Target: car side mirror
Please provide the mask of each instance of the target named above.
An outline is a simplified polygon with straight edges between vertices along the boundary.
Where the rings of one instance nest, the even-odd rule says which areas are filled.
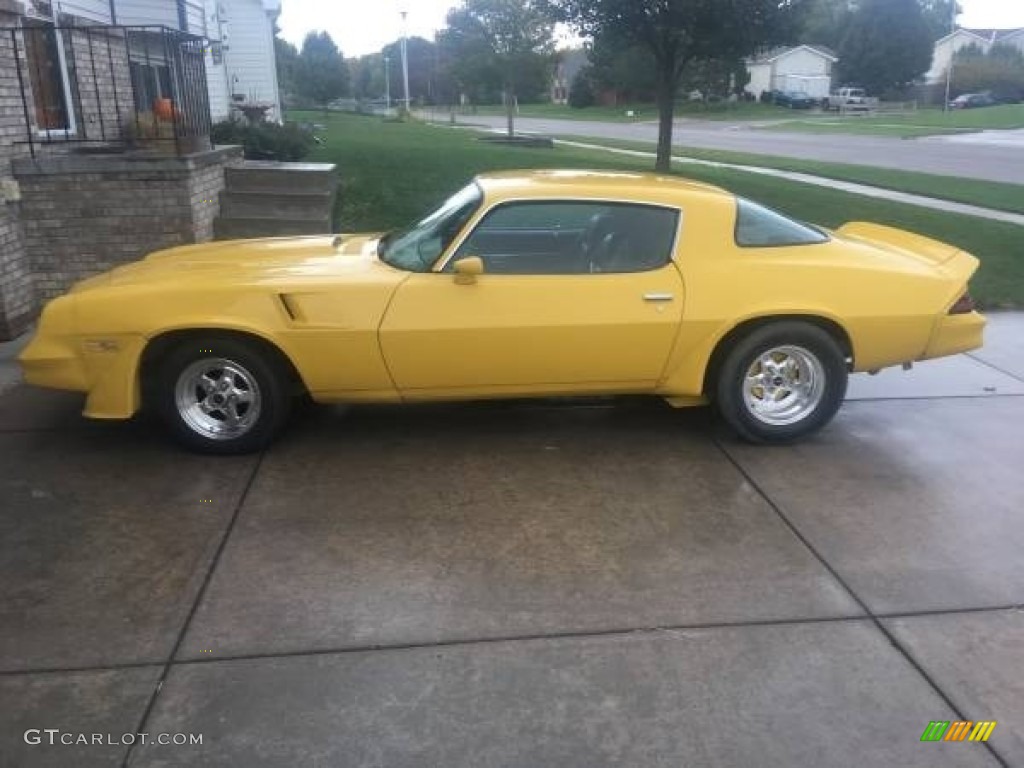
[[[455,278],[455,283],[462,285],[467,285],[474,284],[478,276],[484,274],[484,265],[482,259],[477,256],[473,256],[460,259],[454,263]]]

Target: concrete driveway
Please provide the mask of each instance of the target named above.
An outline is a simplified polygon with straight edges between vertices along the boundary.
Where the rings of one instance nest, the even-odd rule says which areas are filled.
[[[176,452],[147,421],[101,425],[78,419],[79,398],[16,386],[0,396],[0,753],[1,766],[809,766],[1024,766],[1024,481],[1024,316],[995,314],[985,352],[857,380],[835,424],[813,440],[789,448],[754,448],[735,441],[705,411],[677,411],[643,400],[308,410],[280,444],[260,457],[210,459]],[[990,743],[921,743],[927,724],[934,721],[997,720]],[[136,733],[202,735],[202,746],[122,744]],[[61,746],[81,735],[100,734],[102,744]]]
[[[674,145],[702,149],[725,150],[838,163],[872,166],[1018,184],[1024,176],[1024,131],[992,131],[976,134],[966,134],[957,139],[929,137],[918,139],[904,139],[874,136],[816,134],[756,129],[749,124],[691,120],[682,120],[677,123],[673,137]],[[582,137],[657,142],[658,128],[655,122],[622,123],[534,118],[516,118],[516,131],[555,136],[573,135]],[[505,131],[505,117],[475,116],[459,116],[460,123]],[[437,114],[435,119],[447,121],[449,116]]]

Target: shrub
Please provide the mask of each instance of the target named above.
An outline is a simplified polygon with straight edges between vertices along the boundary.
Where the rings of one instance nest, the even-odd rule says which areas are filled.
[[[283,125],[271,122],[251,122],[236,117],[216,123],[211,130],[211,139],[214,144],[237,144],[243,146],[245,158],[259,160],[294,161],[304,158],[312,148],[315,141],[312,132],[295,123],[287,123]]]
[[[568,98],[569,105],[574,108],[586,108],[594,105],[596,101],[596,97],[591,80],[590,73],[587,69],[581,69],[575,76],[571,83]]]

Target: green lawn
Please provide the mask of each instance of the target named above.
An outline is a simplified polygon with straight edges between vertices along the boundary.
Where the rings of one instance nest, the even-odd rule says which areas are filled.
[[[761,130],[876,135],[909,138],[941,134],[971,132],[989,129],[1024,129],[1024,105],[1004,105],[1002,106],[945,112],[940,109],[929,108],[897,114],[870,116],[851,115],[842,117],[825,115],[800,117],[767,126],[761,126]]]
[[[417,123],[385,122],[378,118],[334,113],[326,119],[318,113],[314,119],[327,125],[324,144],[316,148],[310,160],[337,162],[341,179],[337,220],[342,231],[385,229],[401,225],[421,215],[475,175],[488,170],[519,168],[568,167],[648,169],[649,161],[562,147],[551,150],[504,147],[477,141],[473,132]],[[901,227],[961,246],[981,258],[984,265],[972,283],[972,291],[983,306],[1024,306],[1024,230],[1018,226],[891,203],[729,169],[688,167],[683,176],[719,185],[809,221],[833,228],[847,221],[862,219]]]
[[[1016,213],[1024,213],[1024,184],[1020,185],[864,166],[831,163],[746,153],[677,147],[676,156],[731,164],[755,166],[792,171],[916,194]],[[560,138],[591,144],[653,152],[656,146],[653,142],[632,141],[569,136]],[[680,173],[689,171],[680,165]]]
[[[582,108],[547,103],[543,104],[520,104],[518,115],[522,117],[613,122],[657,121],[658,117],[657,106],[649,103],[626,104],[613,107],[597,106]],[[675,116],[678,120],[685,118],[728,121],[776,120],[792,116],[793,112],[785,108],[757,103],[730,103],[705,104],[698,102],[677,104]],[[492,116],[505,114],[504,108],[499,106],[482,106],[469,110],[461,110],[456,113],[460,116],[471,116],[475,114]],[[628,111],[634,112],[633,117],[626,116]]]

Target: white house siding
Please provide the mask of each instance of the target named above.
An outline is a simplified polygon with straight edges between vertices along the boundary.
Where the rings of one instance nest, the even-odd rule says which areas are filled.
[[[222,119],[228,115],[235,96],[239,96],[241,101],[270,105],[269,119],[278,120],[282,119],[276,71],[271,14],[280,7],[272,0],[208,0],[208,22],[217,23],[223,50],[223,65],[215,66],[208,57],[208,79],[212,113],[215,120]]]
[[[1010,45],[1024,52],[1024,29],[998,31],[994,33],[988,32],[979,35],[967,29],[961,29],[937,41],[934,48],[932,64],[925,76],[926,83],[936,83],[944,80],[948,66],[954,53],[972,45],[979,47],[982,51],[987,53],[994,45]]]
[[[1013,34],[1005,36],[998,42],[1016,47],[1020,51],[1024,52],[1024,29],[1023,29]]]
[[[55,5],[59,15],[66,14],[92,22],[107,24],[111,23],[109,0],[61,0]]]
[[[748,69],[751,79],[745,90],[758,97],[763,91],[782,90],[793,90],[802,91],[813,97],[822,98],[829,95],[831,87],[832,62],[828,57],[816,51],[803,47],[797,47],[767,62],[748,63]]]
[[[745,89],[759,98],[762,92],[772,90],[771,80],[772,74],[772,64],[752,64],[747,67],[750,75],[750,82]]]
[[[804,48],[798,48],[780,57],[775,63],[775,70],[773,78],[773,88],[783,90],[793,90],[802,91],[815,98],[823,98],[829,95],[831,84],[831,62],[820,54]]]
[[[225,47],[228,43],[226,26],[221,23],[218,8],[223,4],[217,0],[206,0],[205,7],[207,35],[211,41],[211,46],[206,53],[206,75],[212,120],[216,122],[228,118],[230,110],[230,99],[224,62]],[[217,59],[213,55],[215,48],[218,52]]]
[[[958,30],[957,32],[942,39],[936,43],[931,67],[925,77],[926,82],[934,83],[943,80],[947,69],[954,53],[974,44],[986,52],[990,46],[989,40],[964,30]]]
[[[116,22],[122,25],[161,25],[175,29],[179,29],[178,3],[174,0],[115,0]],[[185,6],[187,26],[187,31],[199,35],[206,35],[206,30],[204,8],[201,0],[186,0]]]

